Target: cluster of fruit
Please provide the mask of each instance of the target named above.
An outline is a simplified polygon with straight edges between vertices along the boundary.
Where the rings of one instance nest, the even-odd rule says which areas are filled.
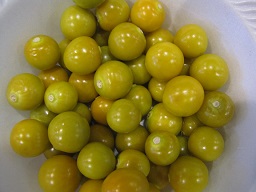
[[[42,165],[38,174],[39,184],[43,190],[49,192],[53,191],[72,192],[78,189],[82,192],[95,191],[103,192],[160,191],[170,185],[176,192],[200,192],[208,185],[208,169],[205,163],[218,159],[224,150],[224,140],[219,130],[232,120],[234,113],[234,103],[228,95],[220,90],[229,80],[229,70],[225,60],[216,54],[206,53],[208,46],[208,38],[204,29],[196,24],[186,24],[174,34],[163,26],[166,15],[164,4],[158,0],[137,0],[131,6],[124,0],[74,0],[75,4],[66,8],[61,17],[60,26],[65,39],[59,43],[48,35],[37,35],[30,38],[24,46],[24,55],[28,64],[40,70],[38,75],[27,73],[18,74],[11,79],[6,90],[6,97],[11,106],[18,110],[31,110],[30,117],[19,122],[13,127],[10,136],[10,143],[15,152],[24,157],[33,157],[44,154],[47,159]],[[87,179],[79,189],[82,176]]]

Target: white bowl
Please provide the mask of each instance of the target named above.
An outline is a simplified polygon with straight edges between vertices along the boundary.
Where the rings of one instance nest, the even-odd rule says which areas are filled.
[[[225,152],[218,160],[212,163],[209,185],[205,191],[210,192],[256,192],[256,126],[256,74],[256,4],[255,0],[216,0],[212,1],[198,0],[161,0],[168,11],[165,26],[174,32],[183,25],[189,23],[197,23],[204,27],[209,37],[209,52],[217,54],[224,58],[229,65],[231,76],[229,81],[224,91],[231,96],[235,103],[236,109],[234,120],[229,125],[225,127]],[[1,192],[37,192],[41,191],[37,181],[37,173],[41,164],[44,160],[43,156],[35,158],[23,158],[14,153],[9,144],[9,136],[11,129],[16,122],[28,117],[28,112],[23,112],[17,111],[10,107],[5,97],[5,92],[7,84],[11,77],[22,72],[37,72],[28,65],[25,60],[23,54],[23,46],[27,39],[36,34],[43,34],[50,35],[58,41],[62,40],[63,37],[61,33],[59,24],[61,15],[64,9],[73,3],[72,0],[39,0],[35,1],[31,0],[0,0],[0,75],[1,79],[0,94],[0,189]]]

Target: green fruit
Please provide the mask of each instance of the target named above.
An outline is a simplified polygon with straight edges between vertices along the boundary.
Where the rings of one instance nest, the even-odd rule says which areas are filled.
[[[106,0],[73,0],[74,3],[82,8],[88,9],[95,8],[104,2]]]

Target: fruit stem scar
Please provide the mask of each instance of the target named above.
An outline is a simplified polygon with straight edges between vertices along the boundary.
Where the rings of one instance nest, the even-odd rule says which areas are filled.
[[[97,87],[101,89],[103,86],[103,84],[101,80],[98,80],[97,83]]]
[[[35,37],[33,40],[34,44],[35,43],[40,41],[40,37]]]
[[[161,139],[159,138],[161,137],[155,137],[153,140],[154,145],[155,144],[159,144]]]
[[[220,102],[219,101],[215,101],[214,103],[213,101],[213,106],[215,107],[219,107],[220,106]]]
[[[48,96],[48,100],[51,102],[54,101],[54,96],[52,94]]]
[[[10,100],[13,102],[17,102],[17,98],[15,94],[11,94],[10,96]]]

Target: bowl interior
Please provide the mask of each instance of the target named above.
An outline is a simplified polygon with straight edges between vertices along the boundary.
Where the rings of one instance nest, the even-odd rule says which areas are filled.
[[[230,69],[230,78],[228,84],[222,89],[234,100],[236,107],[235,119],[221,131],[225,137],[225,152],[218,160],[210,164],[210,183],[206,190],[207,192],[226,191],[224,192],[235,191],[246,191],[252,192],[256,190],[256,186],[254,183],[256,179],[256,152],[254,148],[256,132],[255,126],[256,122],[256,91],[255,87],[256,79],[255,73],[256,69],[255,61],[256,49],[256,43],[248,21],[250,16],[238,11],[249,5],[230,0],[217,0],[213,1],[195,0],[191,1],[187,0],[172,1],[166,0],[162,0],[167,12],[167,18],[163,26],[169,28],[174,34],[183,24],[194,23],[201,25],[206,31],[209,37],[209,45],[208,52],[218,54],[226,60]],[[9,143],[9,138],[10,130],[17,121],[28,117],[29,113],[17,111],[9,106],[5,97],[5,92],[7,84],[10,78],[16,74],[23,72],[39,73],[36,70],[31,68],[26,62],[23,55],[23,46],[27,39],[36,34],[43,34],[50,35],[58,41],[62,40],[63,37],[61,33],[59,23],[61,15],[64,9],[74,3],[70,0],[42,0],[38,1],[26,0],[20,1],[16,0],[2,1],[0,3],[0,75],[1,79],[0,84],[0,104],[1,108],[0,117],[0,152],[1,156],[0,161],[0,191],[40,191],[37,181],[37,172],[41,164],[44,160],[44,157],[25,159],[16,155],[11,149]],[[250,5],[256,9],[256,3]],[[136,0],[128,0],[129,4]],[[169,188],[164,191],[170,191]]]

